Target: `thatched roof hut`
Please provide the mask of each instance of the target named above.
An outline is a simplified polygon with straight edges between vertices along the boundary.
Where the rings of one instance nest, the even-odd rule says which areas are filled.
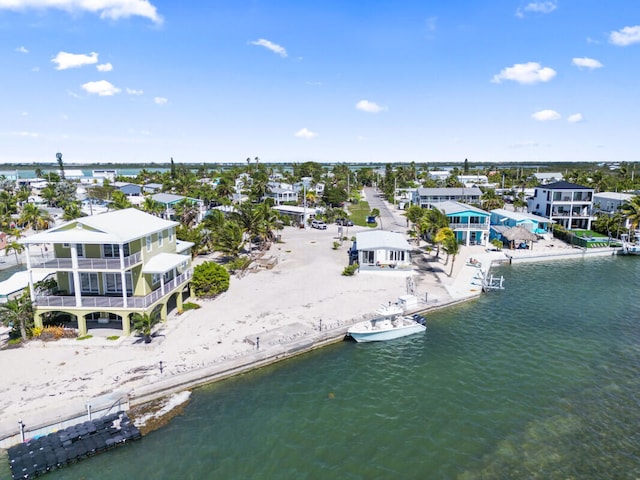
[[[507,240],[511,243],[511,247],[514,248],[515,244],[519,244],[523,242],[530,242],[532,245],[532,242],[537,240],[537,236],[533,233],[522,226],[516,226],[509,229],[502,233],[502,237]],[[532,246],[528,248],[532,248]]]

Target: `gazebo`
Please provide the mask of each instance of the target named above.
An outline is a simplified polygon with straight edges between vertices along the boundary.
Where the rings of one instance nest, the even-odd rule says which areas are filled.
[[[505,231],[502,235],[503,238],[509,241],[509,246],[511,249],[520,248],[523,243],[527,246],[523,248],[533,248],[533,242],[537,240],[537,236],[522,226],[515,226]]]

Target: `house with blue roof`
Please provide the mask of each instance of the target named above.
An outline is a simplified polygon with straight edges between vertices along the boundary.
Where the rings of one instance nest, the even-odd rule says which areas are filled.
[[[454,233],[459,244],[467,246],[474,245],[480,245],[484,246],[488,243],[490,228],[490,213],[479,208],[468,205],[463,203],[451,201],[437,203],[436,207],[444,212],[449,220],[449,227]]]
[[[539,236],[547,235],[551,229],[552,221],[548,218],[524,212],[517,212],[504,209],[494,209],[490,211],[490,240],[495,239],[503,240],[502,235],[510,228],[521,226],[530,232]]]

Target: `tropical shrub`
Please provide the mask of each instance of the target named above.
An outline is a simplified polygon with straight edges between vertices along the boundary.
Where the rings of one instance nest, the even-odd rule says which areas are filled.
[[[355,263],[346,267],[345,267],[342,273],[343,276],[353,276],[359,268],[359,263]]]
[[[201,308],[201,306],[195,303],[191,302],[185,302],[183,305],[183,311],[192,310]]]
[[[213,262],[207,261],[195,267],[191,283],[195,296],[201,298],[208,298],[213,297],[223,292],[228,290],[230,282],[230,276],[228,271],[222,266]]]

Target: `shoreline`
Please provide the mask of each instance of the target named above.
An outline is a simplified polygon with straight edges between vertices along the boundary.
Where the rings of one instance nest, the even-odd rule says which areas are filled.
[[[7,372],[5,383],[0,389],[0,448],[19,442],[18,421],[24,420],[30,437],[37,433],[37,426],[48,424],[51,431],[76,418],[86,419],[88,402],[119,391],[126,400],[127,409],[147,404],[169,396],[279,362],[343,340],[350,325],[371,315],[377,305],[391,301],[406,293],[406,276],[412,276],[415,280],[417,296],[426,298],[413,312],[431,312],[478,298],[482,294],[477,282],[477,269],[466,264],[466,259],[472,257],[481,261],[483,270],[488,271],[493,264],[509,262],[506,252],[486,252],[482,247],[463,247],[448,276],[452,264],[423,251],[414,258],[414,269],[409,272],[361,272],[353,277],[340,276],[346,262],[346,243],[338,251],[330,248],[336,236],[332,226],[327,231],[286,229],[282,243],[273,245],[266,254],[278,259],[275,267],[248,274],[241,279],[233,277],[229,291],[212,300],[197,301],[202,307],[171,318],[160,329],[160,335],[150,345],[135,344],[136,338],[131,336],[112,341],[97,337],[85,341],[65,340],[54,343],[31,342],[23,347],[0,352],[12,364],[21,365],[26,373]],[[586,253],[575,249],[544,247],[538,252],[510,252],[512,263],[531,261],[589,257],[616,254],[613,250]],[[351,232],[361,231],[366,227],[354,227]]]

